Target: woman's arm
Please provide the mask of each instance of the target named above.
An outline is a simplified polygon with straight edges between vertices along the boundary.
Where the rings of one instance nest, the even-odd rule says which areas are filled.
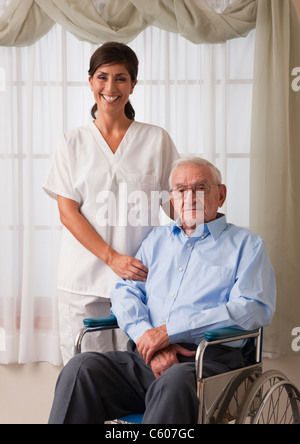
[[[138,259],[128,255],[122,255],[118,253],[107,244],[95,230],[80,212],[79,205],[77,202],[58,195],[57,199],[61,222],[86,249],[87,249],[106,264],[119,276],[126,279],[141,281],[146,282],[148,270]]]

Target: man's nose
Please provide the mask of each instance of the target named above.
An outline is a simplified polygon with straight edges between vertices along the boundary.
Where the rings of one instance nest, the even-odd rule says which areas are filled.
[[[192,202],[196,200],[197,196],[197,194],[194,189],[189,189],[184,192],[184,200],[188,202]]]

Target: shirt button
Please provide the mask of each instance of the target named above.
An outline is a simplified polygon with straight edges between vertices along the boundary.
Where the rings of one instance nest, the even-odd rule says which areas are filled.
[[[183,268],[181,266],[179,269],[179,272],[182,272],[183,270]]]
[[[175,297],[175,293],[173,292],[171,295],[172,299],[173,298]]]
[[[191,247],[191,243],[188,243],[187,246],[190,247]]]
[[[162,324],[165,324],[166,322],[165,318],[164,320],[163,318],[161,321]]]

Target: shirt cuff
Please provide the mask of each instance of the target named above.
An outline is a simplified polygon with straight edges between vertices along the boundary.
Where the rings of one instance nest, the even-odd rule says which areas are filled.
[[[145,321],[141,321],[136,324],[131,326],[126,329],[126,332],[130,339],[136,343],[143,335],[146,331],[153,328],[151,324],[150,324]]]
[[[184,332],[179,329],[178,330],[178,325],[174,323],[167,323],[166,325],[167,331],[169,338],[170,343],[173,344],[177,344],[181,342],[187,342],[185,343],[193,342],[192,339],[190,331],[186,331]]]

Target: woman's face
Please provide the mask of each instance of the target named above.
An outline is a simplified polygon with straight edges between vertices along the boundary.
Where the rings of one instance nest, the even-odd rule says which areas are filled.
[[[98,106],[98,114],[106,113],[113,114],[117,114],[124,111],[125,106],[129,100],[129,96],[133,93],[134,88],[137,82],[133,82],[129,73],[124,65],[120,64],[113,65],[103,65],[99,67],[93,77],[89,77],[89,81],[91,86],[91,90],[93,91],[95,100]]]

